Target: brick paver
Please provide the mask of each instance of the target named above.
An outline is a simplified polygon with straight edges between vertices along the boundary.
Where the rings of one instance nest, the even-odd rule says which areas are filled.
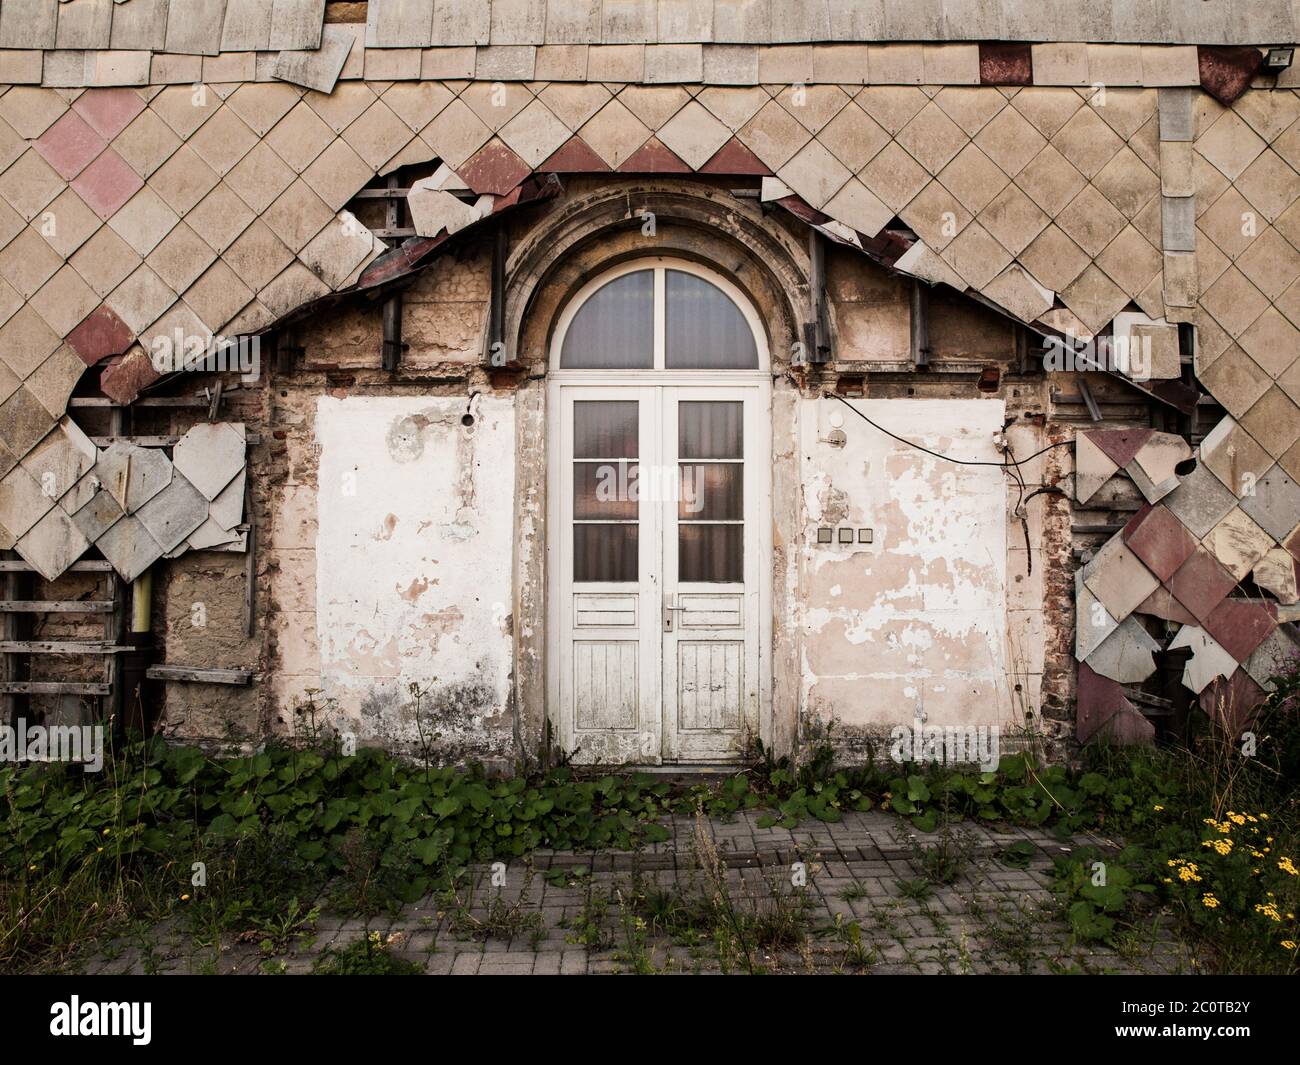
[[[759,828],[760,812],[747,810],[728,822],[672,817],[670,840],[641,851],[581,853],[538,851],[507,866],[505,885],[492,889],[486,864],[467,910],[443,898],[427,898],[395,914],[368,919],[323,913],[311,934],[297,938],[285,953],[268,957],[254,944],[223,944],[220,952],[199,948],[165,925],[91,959],[87,972],[309,972],[324,954],[377,931],[393,954],[414,962],[430,974],[496,975],[744,971],[918,973],[1172,972],[1191,969],[1188,951],[1160,922],[1121,951],[1073,943],[1049,887],[1053,857],[1084,845],[1113,849],[1113,842],[1082,836],[1063,843],[1044,832],[957,824],[947,842],[962,855],[962,873],[949,884],[928,879],[919,853],[944,843],[940,835],[915,833],[903,819],[882,812],[846,813],[840,823]],[[791,928],[779,944],[755,930],[720,950],[715,927],[696,927],[693,934],[668,935],[657,918],[708,899],[722,900],[733,914],[761,915],[772,925],[783,915]],[[998,857],[1006,846],[1021,840],[1035,846],[1026,868],[1008,866]],[[646,900],[639,908],[620,904],[631,896]],[[467,915],[479,921],[479,935],[468,930]]]

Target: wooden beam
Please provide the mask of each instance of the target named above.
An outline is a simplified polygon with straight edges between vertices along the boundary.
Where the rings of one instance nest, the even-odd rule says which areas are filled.
[[[57,601],[0,600],[0,613],[63,613],[96,614],[111,613],[114,607],[112,601],[81,600]]]
[[[919,367],[928,365],[931,352],[928,335],[928,286],[918,279],[912,280],[910,318],[910,344],[912,366]]]
[[[1103,419],[1099,406],[1093,396],[1091,391],[1086,382],[1080,379],[1077,384],[1081,396],[1088,410],[1090,418],[1094,422],[1101,422]]]
[[[818,364],[828,363],[832,357],[825,318],[825,264],[824,253],[825,243],[821,233],[814,227],[809,227],[809,256],[810,264],[808,322],[805,328],[805,343],[811,346],[806,353],[808,362]]]
[[[155,680],[247,686],[252,681],[252,671],[247,669],[229,669],[190,667],[175,665],[155,665],[149,667],[146,672],[147,678]]]
[[[7,653],[67,655],[94,655],[123,653],[138,649],[130,646],[114,645],[104,641],[7,641],[0,641],[0,652]]]
[[[104,560],[81,560],[70,565],[65,572],[106,572],[111,571],[112,567],[110,563]],[[24,561],[16,559],[0,560],[0,573],[5,572],[26,573],[35,572],[34,568]]]
[[[92,696],[105,696],[111,694],[111,685],[107,683],[78,682],[30,681],[0,681],[0,694],[66,694]]]

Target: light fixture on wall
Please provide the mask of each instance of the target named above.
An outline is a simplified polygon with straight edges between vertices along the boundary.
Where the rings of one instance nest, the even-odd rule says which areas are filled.
[[[1289,47],[1270,48],[1265,57],[1262,68],[1264,72],[1277,75],[1291,66],[1293,59],[1294,49]]]

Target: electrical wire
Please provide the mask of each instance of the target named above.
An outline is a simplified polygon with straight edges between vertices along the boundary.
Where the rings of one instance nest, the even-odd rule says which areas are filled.
[[[958,464],[972,466],[1018,467],[1057,447],[1073,446],[1074,440],[1059,441],[1048,445],[1023,459],[1008,461],[1004,455],[1004,461],[972,460],[961,460],[932,450],[898,435],[874,421],[842,397],[830,392],[823,392],[823,397],[838,400],[874,428],[902,444],[942,460]]]

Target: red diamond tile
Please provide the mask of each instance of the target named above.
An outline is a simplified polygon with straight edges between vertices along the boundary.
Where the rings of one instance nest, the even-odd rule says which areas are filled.
[[[107,305],[101,305],[77,326],[66,338],[68,342],[87,366],[93,366],[107,356],[123,354],[134,340],[134,334],[128,325]]]
[[[571,137],[537,168],[541,172],[568,173],[608,172],[611,167],[584,141],[575,135]]]
[[[1212,554],[1203,547],[1199,545],[1166,583],[1171,593],[1200,621],[1204,622],[1235,586],[1237,582]]]
[[[72,186],[95,212],[106,222],[143,184],[143,180],[121,158],[111,147],[100,155],[72,182]]]
[[[698,172],[711,174],[767,176],[771,174],[771,170],[742,143],[733,137],[724,144]]]
[[[617,168],[619,173],[692,173],[691,168],[653,135]]]
[[[1251,47],[1198,47],[1198,61],[1201,86],[1212,96],[1225,106],[1229,106],[1248,89],[1262,63],[1263,57],[1259,49]]]
[[[73,103],[73,109],[106,139],[111,140],[145,108],[145,101],[131,88],[92,88],[87,90]]]
[[[101,373],[100,386],[102,392],[120,404],[128,404],[138,397],[141,390],[158,379],[161,375],[153,365],[148,354],[141,347],[136,347],[125,357],[115,364],[108,367]]]
[[[531,173],[531,169],[518,155],[502,142],[494,140],[483,147],[456,172],[476,194],[491,194],[504,195],[513,189]]]
[[[1153,433],[1153,429],[1136,429],[1098,430],[1087,432],[1089,439],[1101,449],[1118,466],[1123,468],[1135,457],[1137,452]]]
[[[1243,599],[1228,598],[1223,600],[1204,621],[1205,630],[1238,662],[1244,662],[1272,631],[1277,622],[1274,613],[1262,603]]]
[[[1122,534],[1123,542],[1163,581],[1168,581],[1195,549],[1198,543],[1175,516],[1165,506],[1143,507],[1125,527]]]
[[[83,170],[107,145],[106,140],[89,125],[74,111],[68,111],[45,132],[33,145],[61,177],[69,181]]]
[[[1076,732],[1079,743],[1085,743],[1108,721],[1117,713],[1132,706],[1125,696],[1121,685],[1094,672],[1086,663],[1080,662],[1078,666]]]
[[[1236,736],[1251,723],[1265,697],[1265,692],[1243,669],[1239,668],[1227,679],[1218,676],[1201,692],[1199,698],[1202,709],[1232,736]]]

